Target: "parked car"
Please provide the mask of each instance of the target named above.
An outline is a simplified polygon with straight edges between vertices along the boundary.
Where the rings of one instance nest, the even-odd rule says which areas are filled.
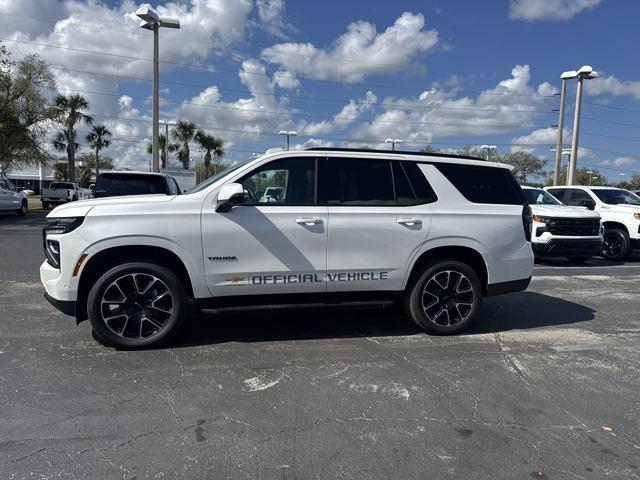
[[[21,216],[27,215],[28,211],[28,202],[26,194],[18,189],[6,176],[0,176],[0,211],[7,212],[11,211],[16,213]]]
[[[67,182],[52,182],[48,188],[41,189],[41,200],[43,209],[48,209],[52,204],[57,205],[78,200],[80,197],[80,190],[77,183]]]
[[[35,192],[33,190],[29,189],[23,189],[21,190],[26,196],[30,196],[35,195]]]
[[[102,172],[97,179],[93,192],[94,198],[101,198],[119,196],[156,194],[171,195],[177,195],[181,194],[180,188],[174,178],[165,174],[145,172],[121,171],[111,171],[107,172]]]
[[[582,207],[597,211],[601,216],[604,229],[602,253],[604,257],[615,261],[623,260],[629,257],[634,249],[640,248],[640,197],[627,190],[611,187],[587,186],[572,186],[570,187],[548,187],[544,189],[567,205]]]
[[[532,232],[531,237],[532,247],[535,254],[545,256],[556,256],[565,257],[574,262],[583,262],[595,255],[599,255],[601,251],[603,242],[601,218],[598,213],[584,208],[572,207],[564,205],[544,189],[522,186],[524,196],[532,211]]]
[[[45,260],[39,271],[49,302],[78,321],[89,318],[97,339],[111,346],[145,347],[167,339],[179,329],[190,307],[223,309],[268,306],[381,305],[402,302],[409,317],[426,332],[451,335],[465,330],[478,317],[483,297],[526,289],[530,281],[534,260],[530,242],[531,215],[509,166],[472,157],[436,154],[347,149],[311,149],[265,154],[225,170],[180,196],[158,195],[97,199],[57,208],[48,215],[44,235]],[[254,192],[263,179],[283,189],[276,202],[262,202]]]

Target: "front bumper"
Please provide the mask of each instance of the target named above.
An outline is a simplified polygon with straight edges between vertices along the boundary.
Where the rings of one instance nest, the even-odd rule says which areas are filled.
[[[596,239],[552,239],[545,243],[532,243],[532,247],[535,254],[549,256],[590,256],[597,255],[601,252],[602,244],[602,238]]]
[[[56,299],[51,296],[45,291],[44,297],[47,301],[57,309],[63,313],[70,316],[76,316],[76,301],[64,301]]]

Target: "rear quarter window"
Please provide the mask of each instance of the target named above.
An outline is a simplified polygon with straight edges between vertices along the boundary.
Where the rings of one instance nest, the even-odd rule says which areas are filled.
[[[473,203],[523,205],[524,198],[520,187],[508,169],[493,167],[485,167],[472,165],[439,163],[435,165],[438,169],[460,192],[466,199]]]

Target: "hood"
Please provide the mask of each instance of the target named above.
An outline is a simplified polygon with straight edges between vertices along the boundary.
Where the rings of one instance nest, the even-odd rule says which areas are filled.
[[[160,194],[151,194],[147,195],[135,195],[82,200],[67,203],[54,208],[46,218],[67,217],[77,217],[86,216],[93,207],[98,206],[129,205],[134,206],[144,204],[155,204],[168,202],[174,199],[176,196]]]
[[[585,208],[562,205],[541,205],[538,204],[534,205],[530,205],[533,215],[552,217],[586,218],[600,218],[600,215],[596,212]]]

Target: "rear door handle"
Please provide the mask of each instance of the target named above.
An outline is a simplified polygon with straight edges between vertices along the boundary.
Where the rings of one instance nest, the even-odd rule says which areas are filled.
[[[310,226],[311,225],[321,224],[323,223],[323,219],[319,218],[311,217],[313,218],[298,218],[294,221],[299,224],[302,224]]]
[[[421,220],[417,218],[397,218],[396,221],[399,224],[410,226],[419,225],[423,224]]]

